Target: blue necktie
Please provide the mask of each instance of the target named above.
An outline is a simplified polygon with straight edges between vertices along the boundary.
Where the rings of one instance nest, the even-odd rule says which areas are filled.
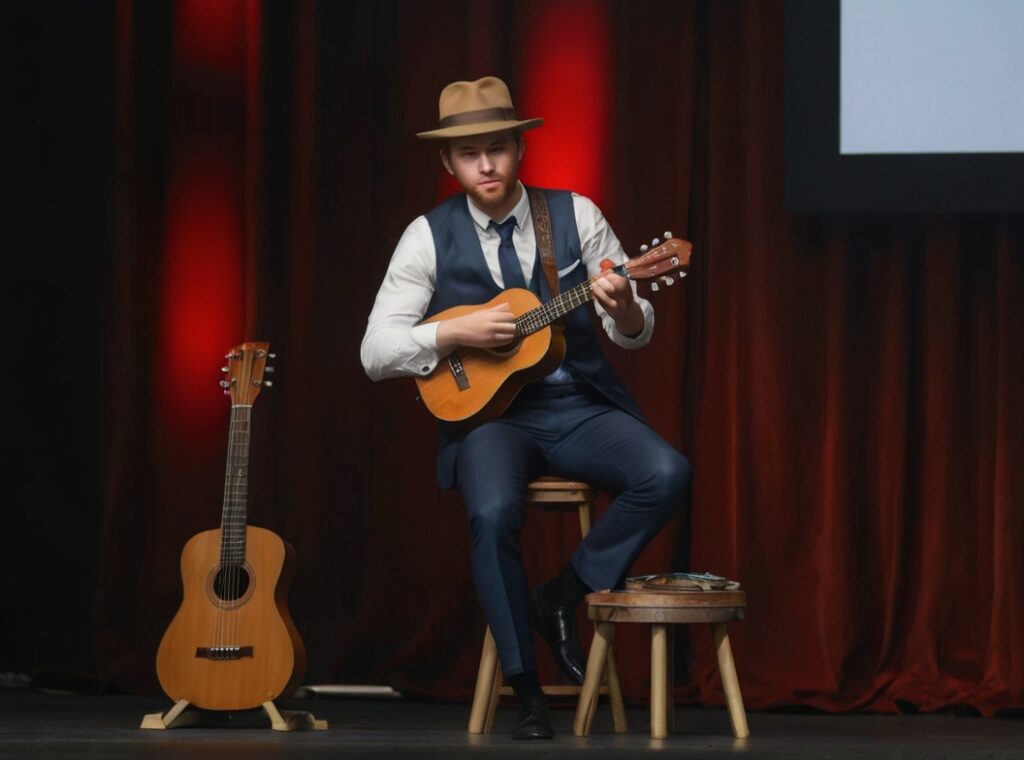
[[[516,218],[512,216],[499,224],[492,220],[489,226],[497,231],[500,237],[500,243],[498,251],[499,264],[505,288],[527,288],[522,267],[512,240],[513,232],[517,223]]]

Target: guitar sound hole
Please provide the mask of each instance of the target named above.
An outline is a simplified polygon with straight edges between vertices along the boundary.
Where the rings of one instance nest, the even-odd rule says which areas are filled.
[[[510,343],[488,349],[493,354],[503,357],[511,356],[518,351],[522,343],[521,339],[517,338]]]
[[[213,581],[213,591],[218,598],[223,601],[235,601],[242,598],[246,593],[249,587],[250,577],[245,567],[238,565],[228,565],[220,567]]]

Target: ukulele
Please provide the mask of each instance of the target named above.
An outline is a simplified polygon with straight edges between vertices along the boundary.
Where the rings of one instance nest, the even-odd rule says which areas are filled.
[[[298,686],[305,671],[305,650],[287,608],[286,592],[294,575],[295,553],[291,545],[269,530],[246,525],[246,505],[251,409],[265,382],[269,343],[245,343],[231,350],[221,385],[232,400],[221,528],[198,533],[185,544],[181,558],[183,602],[163,637],[157,653],[156,669],[163,690],[174,700],[213,710],[237,710],[254,708],[292,692]]]
[[[542,378],[559,367],[565,357],[565,342],[561,327],[552,323],[593,298],[592,281],[611,272],[633,280],[654,280],[660,277],[667,285],[672,283],[670,273],[688,266],[692,248],[688,241],[671,237],[671,233],[665,233],[666,242],[652,241],[655,246],[639,257],[613,267],[542,304],[533,292],[519,288],[507,289],[487,303],[450,308],[427,319],[424,323],[446,320],[507,303],[516,320],[516,336],[509,344],[495,348],[460,347],[445,357],[429,375],[415,378],[422,401],[434,416],[445,422],[477,425],[500,416],[527,382]],[[658,290],[655,281],[651,289]]]

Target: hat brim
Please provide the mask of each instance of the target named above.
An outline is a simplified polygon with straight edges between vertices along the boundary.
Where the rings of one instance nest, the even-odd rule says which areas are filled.
[[[523,131],[539,127],[543,122],[543,118],[535,118],[521,121],[495,121],[465,124],[423,132],[417,133],[417,137],[424,139],[442,139],[494,133],[509,129],[523,130]]]

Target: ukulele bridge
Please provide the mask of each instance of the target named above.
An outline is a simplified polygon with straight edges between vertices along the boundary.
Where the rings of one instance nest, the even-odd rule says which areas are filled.
[[[215,647],[196,647],[196,658],[202,658],[221,661],[236,660],[248,657],[253,658],[253,646],[217,646]]]
[[[452,352],[447,358],[450,370],[460,391],[468,390],[470,386],[463,363],[456,353]]]

